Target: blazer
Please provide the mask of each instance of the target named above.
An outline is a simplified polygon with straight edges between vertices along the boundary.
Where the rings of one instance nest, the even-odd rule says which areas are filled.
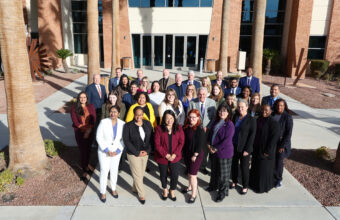
[[[187,86],[188,85],[184,83],[180,84],[182,85],[182,95],[181,97],[180,94],[179,87],[177,87],[176,83],[175,83],[171,85],[167,88],[171,88],[175,90],[176,94],[178,99],[180,100],[184,97],[183,96],[185,96]]]
[[[256,120],[248,114],[247,114],[244,119],[244,120],[239,129],[238,138],[238,142],[235,146],[234,144],[235,151],[241,153],[245,151],[249,153],[249,154],[252,153],[253,149],[253,145],[256,133]],[[237,117],[240,115],[236,114],[235,114],[233,118],[233,122],[235,126]]]
[[[98,152],[105,153],[106,149],[107,150],[111,152],[115,152],[118,148],[121,152],[123,152],[125,145],[124,147],[123,136],[123,129],[125,122],[119,119],[117,119],[117,130],[116,137],[113,141],[113,129],[112,122],[111,118],[106,118],[101,120],[97,129],[96,138],[96,139],[98,143]]]
[[[171,105],[166,104],[163,100],[159,106],[159,116],[162,117],[163,117],[164,112],[167,110],[171,110],[175,113],[178,124],[183,125],[185,120],[185,112],[181,101],[179,101],[179,112],[178,116],[172,105]]]
[[[154,158],[157,163],[166,165],[170,162],[164,157],[169,153],[169,139],[168,132],[162,130],[161,126],[157,126],[154,136],[155,152]],[[175,154],[176,158],[172,161],[169,163],[175,163],[181,160],[182,156],[182,154],[181,154],[185,139],[184,138],[184,133],[182,128],[179,124],[176,133],[172,133],[172,149],[171,154]]]
[[[113,79],[112,77],[109,81],[108,88],[109,86],[109,91],[111,94],[111,91],[115,89],[119,84],[119,78],[115,77]]]
[[[277,148],[284,148],[283,156],[285,157],[289,157],[291,152],[291,139],[293,127],[293,119],[291,115],[285,111],[284,111],[281,116],[280,121],[279,119],[280,129],[280,136],[278,142]]]
[[[100,99],[100,97],[97,89],[94,83],[88,85],[85,92],[86,92],[88,98],[88,102],[94,105],[95,109],[100,111],[102,106],[106,100],[106,91],[105,86],[100,84],[101,92],[102,94]]]
[[[234,153],[234,149],[232,141],[235,130],[234,124],[230,120],[226,122],[224,122],[224,123],[217,132],[213,141],[212,138],[214,133],[214,129],[218,122],[216,122],[213,124],[211,129],[209,130],[208,139],[210,143],[213,147],[217,148],[217,150],[216,154],[218,158],[223,158],[225,159],[232,158]]]
[[[231,94],[232,89],[231,88],[228,88],[224,89],[225,98],[228,94]],[[241,90],[243,90],[239,87],[236,87],[236,94],[234,95],[239,96],[237,95],[241,94]]]
[[[207,127],[209,128],[215,117],[216,111],[216,102],[213,100],[209,98],[206,98],[204,107],[205,111],[203,119],[201,109],[200,102],[198,98],[196,98],[191,101],[190,102],[188,109],[188,113],[191,109],[195,109],[199,110],[201,117],[201,122],[203,127]]]
[[[201,87],[201,83],[195,80],[193,80],[193,83],[196,89],[196,90]],[[182,84],[188,85],[188,80],[185,80],[185,82],[184,80]]]
[[[136,125],[134,120],[127,123],[125,125],[123,129],[123,140],[125,145],[127,149],[127,153],[131,155],[136,155],[134,156],[138,157],[140,153],[140,151],[144,150],[145,151],[149,154],[151,149],[151,144],[150,142],[152,134],[152,127],[150,122],[146,120],[143,119],[143,123],[142,128],[143,128],[145,133],[145,137],[144,142],[142,139],[139,134],[139,127]]]
[[[201,154],[199,153],[203,153],[203,149],[206,148],[207,148],[207,143],[206,134],[201,126],[198,126],[196,130],[195,130],[192,138],[190,143],[188,144],[191,146],[185,146],[190,148],[188,149],[191,149],[189,153],[191,158],[195,153]],[[189,127],[185,129],[192,129]],[[186,136],[185,138],[187,138]]]
[[[165,93],[169,86],[175,83],[175,80],[173,78],[169,77],[168,76],[168,80],[166,85],[164,87],[164,84],[165,78],[161,78],[159,81],[160,87],[160,91]]]
[[[253,156],[258,158],[261,159],[267,159],[271,160],[276,158],[275,157],[276,149],[280,133],[280,130],[279,123],[275,121],[272,117],[265,119],[263,117],[259,117],[257,120],[257,125],[262,124],[261,130],[257,129],[257,132],[254,144],[254,149]],[[264,157],[264,153],[268,154],[269,156],[268,157]]]
[[[269,96],[264,96],[261,101],[261,105],[268,104],[272,107],[270,108],[273,108],[273,104],[271,102],[272,98],[269,94]],[[275,100],[276,100],[281,97],[277,96]]]
[[[227,86],[227,82],[224,80],[222,80],[221,85],[222,90],[226,88]],[[212,80],[211,83],[212,86],[216,84],[217,82],[216,78],[215,80]]]
[[[154,110],[151,104],[152,103],[146,103],[147,106],[149,110],[150,115],[150,119],[144,112],[143,117],[143,119],[146,120],[150,121],[151,124],[154,129],[157,125],[157,122],[155,116]],[[132,121],[134,117],[134,115],[133,111],[135,107],[139,106],[139,104],[137,103],[131,106],[126,115],[126,117],[125,121],[128,122]]]
[[[253,93],[257,92],[258,93],[260,92],[260,88],[259,79],[257,77],[253,76],[252,77],[252,78],[250,82],[250,86],[252,90],[252,94]],[[246,86],[247,86],[247,76],[240,78],[239,83],[239,87],[242,88]]]
[[[125,105],[126,109],[127,112],[130,109],[131,105],[135,104],[136,102],[136,101],[133,96],[129,93],[127,93],[123,95],[122,101]]]
[[[70,112],[71,117],[72,121],[73,122],[72,127],[76,130],[80,129],[80,126],[82,122],[81,120],[81,116],[77,115],[76,112],[76,107],[77,106],[73,105]],[[93,126],[95,125],[96,119],[96,112],[93,104],[87,104],[86,106],[89,112],[90,116],[90,125]]]

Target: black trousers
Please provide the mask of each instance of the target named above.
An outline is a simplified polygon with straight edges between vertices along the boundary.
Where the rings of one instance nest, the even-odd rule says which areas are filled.
[[[228,195],[229,185],[229,181],[231,170],[232,162],[232,158],[222,159],[223,158],[218,158],[216,154],[210,154],[211,168],[211,176],[209,186],[210,187],[216,190],[217,188],[219,193],[224,195]]]
[[[243,156],[243,151],[242,153],[238,152],[235,152],[232,161],[232,179],[233,183],[237,183],[238,182],[239,172],[239,165],[241,169],[242,181],[243,188],[248,188],[249,184],[249,167],[250,155],[246,156]]]
[[[168,168],[170,168],[170,190],[175,190],[177,186],[179,174],[179,170],[180,166],[179,162],[175,163],[170,163],[166,165],[162,164],[158,164],[159,166],[160,174],[160,178],[162,186],[163,189],[167,188],[167,184]]]
[[[274,173],[274,178],[275,184],[282,181],[282,177],[284,165],[284,161],[283,163],[285,157],[284,157],[283,153],[277,153],[276,156],[275,166]]]

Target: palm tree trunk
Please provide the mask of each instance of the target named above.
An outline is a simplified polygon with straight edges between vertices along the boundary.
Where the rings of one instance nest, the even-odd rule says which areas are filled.
[[[87,3],[87,19],[88,41],[88,84],[91,84],[93,81],[93,74],[100,74],[100,65],[99,44],[99,34],[98,13],[98,0],[88,0]]]
[[[228,72],[228,17],[230,2],[230,0],[223,0],[223,4],[222,27],[221,39],[220,60],[220,69],[222,72],[224,76],[226,76]]]
[[[253,24],[252,37],[251,54],[251,58],[250,63],[253,68],[254,75],[259,78],[260,82],[260,86],[261,86],[262,78],[262,72],[263,50],[264,33],[265,23],[266,1],[267,0],[255,0],[254,11],[254,17]]]
[[[339,142],[336,154],[336,158],[334,162],[333,169],[334,167],[334,172],[340,175],[340,142]]]
[[[16,1],[0,0],[0,35],[1,55],[5,70],[5,87],[7,103],[7,112],[9,132],[9,151],[10,159],[9,168],[15,171],[21,169],[31,171],[43,171],[47,163],[47,159],[43,142],[38,122],[38,118],[31,76],[26,44],[25,26],[23,18],[22,1]]]
[[[116,67],[120,67],[120,47],[119,30],[120,32],[119,25],[119,0],[112,0],[112,54],[111,61],[112,59],[111,66],[111,78],[114,77],[115,73],[115,69]]]

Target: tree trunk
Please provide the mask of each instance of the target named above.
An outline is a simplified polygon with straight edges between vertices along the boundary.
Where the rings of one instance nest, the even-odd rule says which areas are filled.
[[[220,58],[220,69],[222,72],[224,76],[226,76],[228,72],[228,17],[230,2],[230,0],[223,0],[223,6],[222,25],[221,41]]]
[[[69,69],[67,64],[66,59],[62,59],[62,62],[65,73],[69,73]]]
[[[334,170],[334,172],[340,175],[340,141],[337,149],[336,158],[333,166]]]
[[[115,73],[115,69],[116,67],[120,67],[120,50],[119,46],[120,42],[119,35],[119,0],[112,0],[112,54],[111,61],[112,59],[111,66],[111,78],[114,77]]]
[[[88,0],[87,3],[87,19],[88,41],[88,84],[91,84],[93,81],[93,74],[100,74],[100,67],[99,38],[99,34],[98,13],[98,0]]]
[[[271,70],[271,59],[268,59],[266,60],[267,64],[266,62],[266,66],[265,70],[264,75],[269,75],[269,74]]]
[[[35,100],[26,45],[25,25],[23,18],[22,1],[16,1],[0,0],[0,35],[1,55],[5,70],[5,87],[7,102],[7,112],[9,132],[9,155],[10,157],[9,168],[15,171],[19,169],[36,172],[43,171],[47,163],[47,159],[43,142],[38,122],[38,118]]]
[[[262,72],[263,50],[264,33],[265,23],[266,1],[267,0],[255,0],[254,9],[254,16],[252,34],[251,56],[251,58],[250,63],[253,68],[254,76],[258,77],[260,81],[260,85],[261,87],[262,77]]]

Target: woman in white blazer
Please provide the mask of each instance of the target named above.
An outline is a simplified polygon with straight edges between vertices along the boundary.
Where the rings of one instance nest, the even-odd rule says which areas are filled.
[[[108,174],[110,171],[110,180],[111,184],[112,194],[114,198],[118,198],[118,194],[116,191],[116,186],[118,174],[118,169],[121,156],[124,149],[124,145],[122,135],[125,122],[119,119],[120,110],[119,106],[115,105],[110,108],[110,118],[106,118],[101,121],[97,129],[96,139],[99,145],[98,150],[98,155],[100,166],[100,192],[101,194],[100,199],[104,204],[106,201],[106,191]]]
[[[165,95],[165,97],[161,104],[159,106],[159,115],[162,117],[164,113],[167,110],[171,110],[175,113],[177,122],[178,124],[182,125],[184,124],[185,116],[185,112],[182,103],[177,97],[176,93],[174,89],[168,89]],[[162,121],[162,118],[159,120]]]

